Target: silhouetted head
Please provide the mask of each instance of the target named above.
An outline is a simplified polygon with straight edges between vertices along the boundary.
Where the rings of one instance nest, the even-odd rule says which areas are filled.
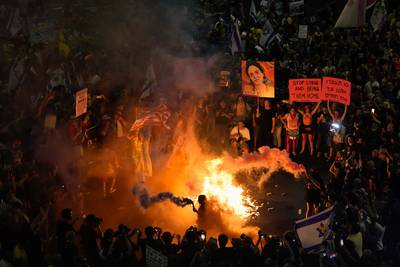
[[[173,235],[169,232],[164,232],[161,237],[161,240],[166,244],[171,244],[173,239],[172,236]]]
[[[146,227],[144,233],[145,231],[146,238],[151,239],[153,238],[154,234],[154,228],[152,226],[148,226]]]
[[[71,221],[73,217],[72,214],[72,210],[68,208],[64,209],[61,212],[61,218],[66,221]]]
[[[204,203],[205,205],[206,200],[207,200],[205,195],[199,195],[198,200],[199,204],[203,205]]]
[[[220,234],[218,237],[218,243],[220,248],[222,248],[226,247],[226,246],[228,242],[228,236],[224,234]]]

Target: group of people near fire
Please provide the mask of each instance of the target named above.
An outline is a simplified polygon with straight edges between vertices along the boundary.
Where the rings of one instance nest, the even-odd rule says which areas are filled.
[[[261,49],[258,45],[263,24],[249,17],[250,1],[193,1],[184,10],[193,10],[195,38],[179,40],[171,39],[165,44],[175,52],[188,51],[199,56],[210,51],[222,53],[227,59],[223,68],[229,70],[230,85],[206,96],[194,97],[188,92],[177,95],[174,103],[186,109],[176,109],[154,92],[142,99],[141,91],[115,83],[115,79],[131,78],[132,53],[139,59],[145,45],[135,45],[145,32],[151,36],[151,45],[164,44],[164,30],[147,28],[132,32],[117,49],[96,46],[100,33],[91,29],[102,19],[76,15],[74,9],[78,1],[65,1],[61,8],[53,7],[45,0],[0,3],[1,36],[4,40],[0,53],[0,266],[69,266],[148,266],[155,263],[146,262],[146,250],[154,250],[167,258],[168,266],[375,266],[389,267],[400,266],[400,166],[399,118],[400,104],[400,9],[396,1],[387,1],[387,15],[379,29],[374,31],[369,24],[356,29],[333,29],[337,11],[328,6],[297,17],[288,15],[287,1],[265,1],[282,3],[280,13],[274,3],[261,9],[261,1],[255,1],[260,12],[267,17],[280,36]],[[293,160],[301,163],[314,162],[308,168],[305,188],[306,216],[316,214],[335,204],[335,218],[332,224],[333,237],[322,245],[326,248],[317,253],[305,253],[293,228],[279,237],[262,230],[252,235],[228,236],[226,232],[213,237],[207,234],[207,230],[188,225],[185,233],[173,233],[153,225],[142,229],[121,224],[111,229],[101,229],[102,219],[93,214],[86,215],[78,226],[75,218],[82,217],[79,198],[83,195],[101,191],[100,198],[118,193],[117,181],[125,155],[137,174],[145,181],[152,175],[151,148],[159,136],[153,127],[141,125],[139,119],[146,119],[161,131],[172,135],[158,149],[166,154],[175,152],[183,137],[173,132],[186,130],[186,120],[192,119],[195,134],[204,153],[217,154],[229,152],[234,158],[249,153],[257,153],[257,149],[264,146],[286,150]],[[309,103],[290,103],[284,99],[288,78],[319,77],[323,75],[340,77],[352,82],[351,105],[347,106],[331,102]],[[241,58],[274,60],[278,73],[274,99],[243,96],[240,91],[239,66]],[[57,42],[31,44],[28,24],[41,17],[58,21]],[[87,113],[75,118],[74,93],[86,86],[91,92]],[[246,48],[231,56],[232,20],[240,20],[241,38],[246,39]],[[84,173],[104,180],[100,189],[83,189],[83,183],[76,180]],[[296,39],[299,24],[308,22],[310,27],[306,40]],[[206,196],[201,196],[197,215],[202,218],[207,203]],[[149,10],[158,10],[160,6],[141,3]],[[123,21],[120,25],[125,31],[129,32],[129,22]],[[173,1],[177,6],[186,4],[178,1]],[[95,150],[103,147],[101,155]],[[17,17],[21,18],[21,23],[15,23]],[[62,10],[62,15],[51,15]]]
[[[260,98],[256,100],[256,104],[253,108],[244,100],[244,96],[239,95],[230,109],[226,106],[226,99],[219,102],[221,110],[217,111],[215,119],[215,124],[207,122],[208,119],[214,120],[214,116],[210,118],[205,117],[205,113],[211,109],[204,106],[204,101],[200,99],[200,104],[197,106],[196,113],[198,120],[199,135],[201,135],[206,127],[210,132],[210,126],[214,127],[218,130],[221,137],[220,144],[214,147],[223,147],[225,151],[230,149],[233,155],[240,155],[254,151],[263,146],[274,147],[281,149],[285,149],[292,156],[307,154],[318,158],[322,158],[329,161],[334,159],[335,153],[340,150],[339,146],[345,142],[346,132],[343,124],[347,111],[347,105],[341,109],[336,103],[328,103],[321,105],[321,103],[297,104]],[[232,146],[228,149],[229,144]]]

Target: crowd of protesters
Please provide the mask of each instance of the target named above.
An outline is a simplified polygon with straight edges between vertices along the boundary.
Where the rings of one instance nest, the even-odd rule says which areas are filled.
[[[100,230],[102,220],[92,214],[86,216],[80,226],[76,225],[71,209],[58,210],[67,191],[79,191],[79,185],[72,182],[66,184],[65,176],[77,177],[92,170],[106,177],[102,194],[112,194],[115,190],[115,181],[123,156],[129,157],[128,125],[127,110],[132,107],[123,98],[134,93],[127,88],[117,88],[106,96],[97,80],[106,79],[122,70],[121,66],[106,66],[107,57],[123,57],[130,52],[126,49],[117,55],[108,51],[96,52],[80,47],[81,36],[75,32],[69,36],[70,48],[61,30],[56,48],[42,44],[29,46],[23,29],[2,49],[2,59],[0,146],[0,266],[86,266],[146,266],[146,250],[151,248],[164,254],[171,266],[399,266],[400,233],[399,168],[399,138],[400,70],[397,63],[400,53],[400,18],[398,9],[390,9],[383,25],[375,33],[369,25],[355,29],[333,29],[334,13],[328,9],[310,16],[290,16],[288,12],[277,13],[273,5],[259,9],[280,36],[262,49],[256,48],[265,20],[254,21],[247,15],[248,6],[232,5],[229,14],[224,11],[228,1],[220,1],[214,6],[211,1],[202,1],[198,23],[198,38],[206,40],[204,47],[217,52],[230,51],[230,21],[233,17],[242,21],[241,30],[247,47],[230,58],[237,63],[230,67],[229,87],[198,101],[194,106],[196,134],[205,152],[218,154],[228,150],[234,157],[246,153],[255,153],[260,146],[283,148],[297,161],[311,160],[306,187],[307,217],[335,204],[335,219],[332,225],[334,237],[323,244],[323,249],[317,253],[305,253],[294,231],[289,231],[280,237],[258,232],[258,240],[247,236],[229,237],[223,233],[214,237],[207,235],[206,229],[189,228],[182,236],[150,226],[143,231],[120,225],[114,229]],[[352,81],[351,106],[333,103],[298,104],[284,101],[288,78],[320,77],[324,74]],[[276,99],[258,99],[241,96],[238,74],[239,57],[274,61],[277,69]],[[92,90],[88,112],[77,120],[74,115],[74,93],[85,86]],[[70,162],[61,169],[56,159],[62,151],[49,150],[53,142],[73,149]],[[95,148],[115,141],[121,151],[107,150],[99,156],[93,156]],[[307,39],[297,39],[298,24],[310,23]],[[22,15],[36,7],[20,8]],[[102,168],[89,168],[100,161]],[[71,6],[65,5],[65,13],[69,15]],[[132,142],[132,147],[144,143]],[[57,117],[52,126],[51,117]],[[52,241],[57,240],[55,250]]]

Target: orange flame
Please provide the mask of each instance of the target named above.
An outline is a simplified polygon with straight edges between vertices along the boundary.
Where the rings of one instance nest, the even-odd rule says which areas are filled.
[[[221,157],[207,162],[208,166],[207,167],[209,174],[204,177],[203,186],[203,193],[208,197],[216,199],[219,203],[221,207],[239,217],[243,219],[248,219],[254,216],[258,216],[258,212],[257,210],[260,206],[255,203],[251,198],[245,195],[245,191],[240,185],[235,185],[233,176],[225,170],[221,170],[220,167],[223,163]]]

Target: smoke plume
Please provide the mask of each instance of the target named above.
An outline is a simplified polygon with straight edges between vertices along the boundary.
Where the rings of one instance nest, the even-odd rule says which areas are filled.
[[[166,201],[168,200],[174,204],[179,207],[184,207],[188,205],[194,205],[194,203],[190,198],[184,197],[180,197],[174,196],[174,194],[170,192],[161,192],[155,195],[151,196],[148,191],[147,187],[142,183],[135,185],[132,191],[135,196],[137,196],[139,203],[142,208],[147,209],[154,204]]]

